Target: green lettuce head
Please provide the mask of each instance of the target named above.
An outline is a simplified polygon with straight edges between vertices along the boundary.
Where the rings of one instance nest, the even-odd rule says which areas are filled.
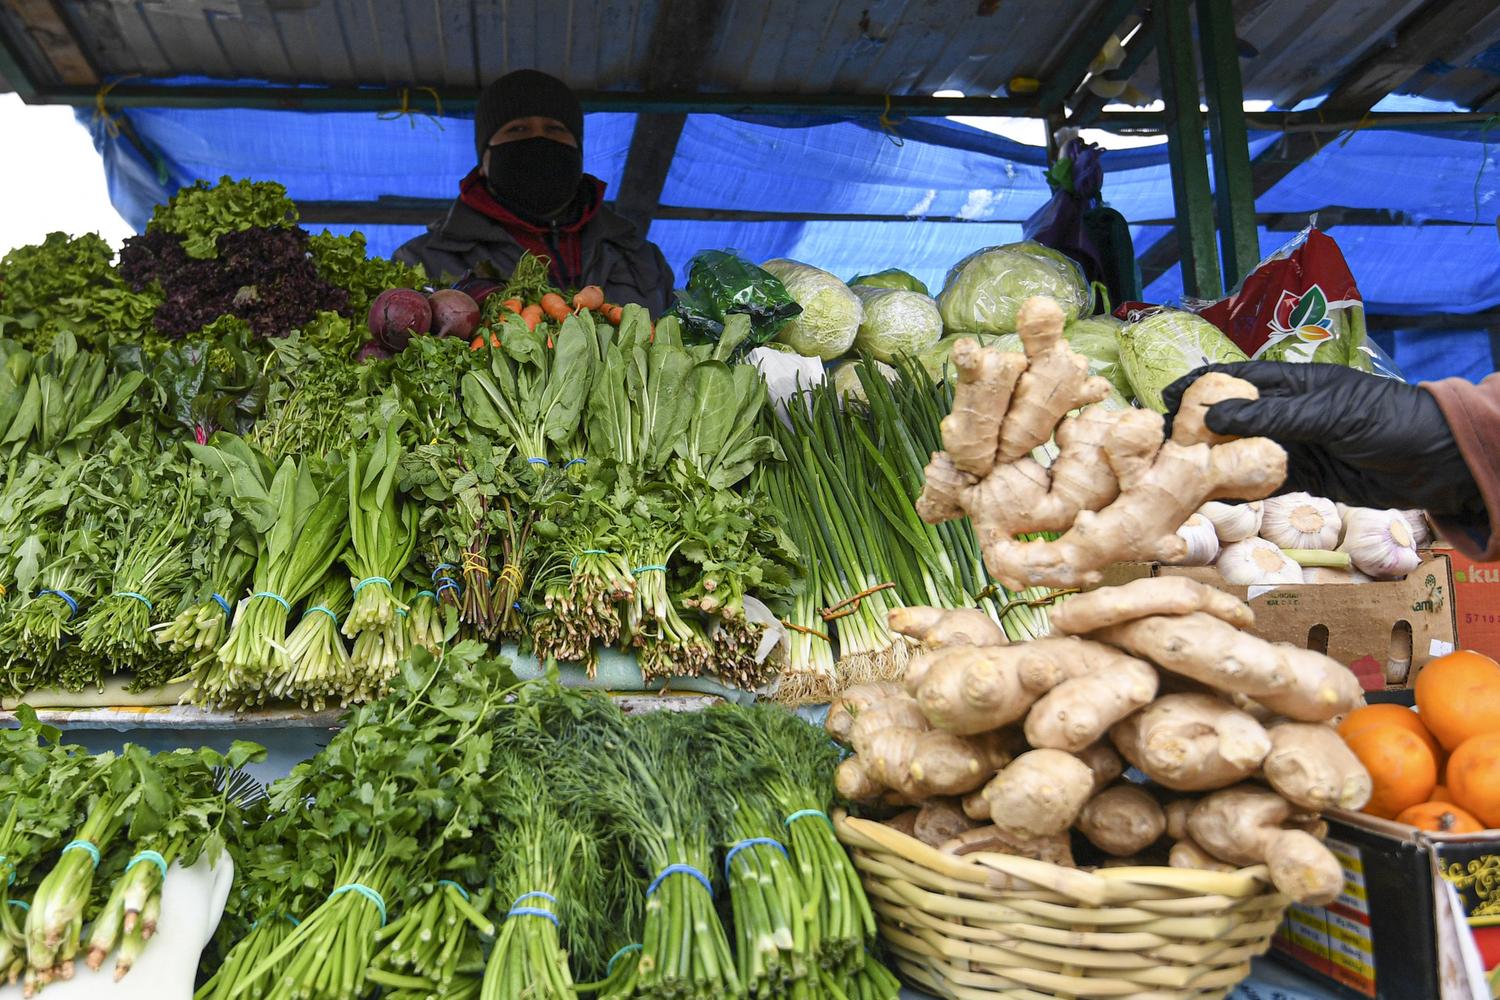
[[[761,267],[779,279],[792,297],[802,308],[801,314],[788,321],[776,338],[802,355],[819,357],[826,361],[836,359],[849,351],[853,344],[863,316],[860,300],[851,289],[833,274],[796,261],[778,259],[764,262]]]
[[[848,283],[852,288],[861,286],[907,290],[930,297],[930,291],[924,283],[913,275],[903,270],[892,268],[870,274],[857,276]]]
[[[1162,391],[1178,378],[1204,365],[1247,361],[1247,356],[1213,324],[1192,313],[1169,309],[1161,309],[1121,328],[1118,334],[1120,358],[1135,398],[1145,407],[1165,413]]]
[[[859,327],[854,346],[858,351],[870,353],[881,362],[890,362],[898,355],[917,355],[938,341],[942,335],[942,321],[935,302],[929,296],[902,289],[857,286],[853,288],[863,307],[863,319]]]
[[[999,334],[1016,332],[1016,314],[1026,298],[1038,295],[1049,296],[1058,302],[1068,323],[1089,312],[1091,293],[1080,267],[1065,255],[1031,241],[983,249],[965,258],[949,272],[938,302],[946,331]]]
[[[1115,391],[1128,398],[1133,393],[1121,363],[1118,332],[1125,324],[1109,316],[1087,316],[1065,326],[1064,335],[1072,350],[1088,359],[1090,374],[1106,378]]]
[[[933,382],[940,382],[954,375],[949,360],[953,347],[961,340],[967,338],[976,340],[982,347],[993,347],[1004,352],[1025,353],[1019,334],[979,334],[957,333],[946,336],[922,352],[918,357],[919,362]]]

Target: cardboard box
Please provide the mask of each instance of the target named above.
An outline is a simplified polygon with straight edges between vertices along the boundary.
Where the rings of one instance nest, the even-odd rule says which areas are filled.
[[[1351,667],[1368,690],[1409,685],[1423,664],[1454,649],[1457,639],[1451,567],[1446,553],[1435,553],[1403,580],[1357,584],[1310,584],[1244,587],[1227,584],[1213,567],[1157,567],[1158,574],[1189,576],[1247,600],[1256,614],[1254,633],[1264,639],[1316,649]]]
[[[1438,934],[1439,918],[1447,904],[1445,882],[1455,888],[1482,965],[1487,969],[1500,964],[1500,831],[1463,835],[1429,833],[1362,814],[1336,813],[1326,817],[1330,828],[1327,843],[1345,867],[1345,892],[1330,907],[1291,906],[1273,941],[1273,956],[1309,975],[1342,997],[1387,1000],[1470,996],[1467,981],[1452,973],[1464,966],[1459,950],[1469,948],[1469,942],[1454,942]]]
[[[1450,552],[1454,578],[1454,601],[1456,610],[1458,643],[1461,647],[1481,652],[1493,658],[1500,659],[1500,562],[1476,562],[1456,552]]]

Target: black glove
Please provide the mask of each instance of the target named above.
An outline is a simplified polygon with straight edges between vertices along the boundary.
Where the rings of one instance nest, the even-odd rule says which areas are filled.
[[[1421,388],[1338,365],[1267,362],[1207,365],[1172,383],[1163,393],[1170,419],[1179,406],[1183,392],[1199,375],[1220,371],[1256,385],[1260,400],[1227,400],[1209,407],[1205,423],[1215,433],[1245,437],[1268,437],[1282,446],[1288,454],[1288,477],[1279,492],[1305,492],[1355,506],[1404,509],[1419,508],[1444,516],[1485,518],[1482,496],[1435,398]]]

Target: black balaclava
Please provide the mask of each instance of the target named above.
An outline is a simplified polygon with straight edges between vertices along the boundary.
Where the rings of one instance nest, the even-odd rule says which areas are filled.
[[[491,155],[485,184],[498,201],[532,218],[550,221],[562,214],[578,195],[582,173],[583,110],[576,97],[561,80],[536,70],[517,70],[494,81],[482,93],[475,114],[475,150],[481,162],[487,149]],[[575,148],[542,136],[489,146],[490,137],[506,124],[518,118],[535,116],[553,118],[565,125],[579,143]]]

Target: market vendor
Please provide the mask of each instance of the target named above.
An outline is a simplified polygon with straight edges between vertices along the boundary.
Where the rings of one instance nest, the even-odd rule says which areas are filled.
[[[1359,507],[1425,509],[1450,543],[1468,557],[1485,560],[1500,559],[1500,374],[1491,375],[1477,385],[1456,377],[1416,386],[1337,365],[1265,362],[1207,365],[1174,382],[1163,394],[1169,413],[1174,413],[1187,386],[1204,373],[1219,371],[1244,379],[1259,388],[1259,400],[1227,400],[1210,407],[1205,420],[1210,430],[1220,434],[1267,437],[1282,445],[1288,456],[1288,475],[1281,492],[1302,491]]]
[[[577,97],[562,81],[536,70],[517,70],[491,83],[482,93],[475,114],[476,167],[459,183],[460,192],[445,216],[395,252],[396,259],[423,266],[431,280],[457,279],[486,261],[504,276],[511,273],[524,250],[551,260],[551,281],[566,292],[591,284],[602,286],[608,302],[643,304],[654,316],[666,311],[672,295],[673,274],[660,249],[639,233],[634,225],[604,205],[605,182],[583,172],[584,115]]]

